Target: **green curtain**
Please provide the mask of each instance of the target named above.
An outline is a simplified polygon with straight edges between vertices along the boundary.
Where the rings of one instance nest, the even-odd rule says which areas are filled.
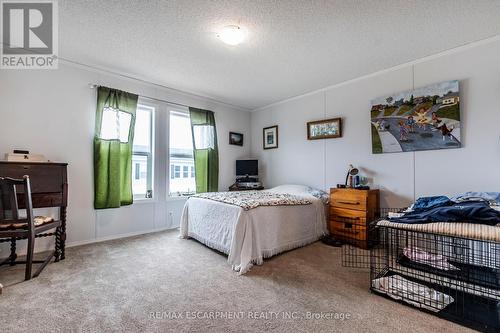
[[[218,191],[219,162],[218,151],[217,135],[214,112],[195,108],[189,108],[191,123],[193,140],[196,190],[197,193],[212,192]]]
[[[95,209],[115,208],[133,203],[132,184],[132,150],[134,134],[135,115],[137,106],[138,96],[130,93],[104,87],[98,88],[94,145],[94,180],[95,186],[94,205]]]

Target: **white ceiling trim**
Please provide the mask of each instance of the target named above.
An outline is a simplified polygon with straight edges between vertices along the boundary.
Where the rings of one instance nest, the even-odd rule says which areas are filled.
[[[465,44],[460,46],[430,55],[394,66],[368,74],[322,88],[302,94],[298,95],[276,102],[250,110],[253,112],[261,111],[274,106],[282,104],[308,96],[353,83],[369,78],[412,66],[445,56],[461,52],[478,46],[492,43],[500,41],[500,35],[497,35]]]
[[[86,70],[93,72],[109,74],[121,78],[137,82],[145,85],[164,90],[187,97],[197,99],[203,101],[207,101],[225,106],[240,111],[248,112],[252,111],[251,109],[236,105],[204,95],[188,91],[181,90],[163,85],[163,84],[153,82],[144,77],[133,75],[126,73],[119,73],[111,69],[101,66],[91,65],[65,58],[58,57],[58,61],[69,66]],[[95,84],[95,82],[89,82],[89,84]],[[174,101],[169,101],[172,102],[178,102]]]

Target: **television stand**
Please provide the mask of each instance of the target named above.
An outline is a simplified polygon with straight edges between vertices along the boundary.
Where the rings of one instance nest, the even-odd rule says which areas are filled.
[[[253,188],[249,187],[240,187],[237,181],[236,183],[235,183],[229,187],[229,191],[242,191],[259,190],[263,190],[264,188],[262,185],[258,187]]]
[[[236,184],[241,183],[254,183],[259,182],[259,180],[257,176],[250,176],[246,175],[248,176],[240,177],[236,178]]]

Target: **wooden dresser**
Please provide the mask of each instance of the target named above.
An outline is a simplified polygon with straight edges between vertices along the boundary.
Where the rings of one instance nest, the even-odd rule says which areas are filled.
[[[361,190],[345,188],[332,188],[330,191],[329,230],[331,235],[335,238],[360,247],[366,249],[368,248],[368,224],[379,216],[380,199],[379,190]]]
[[[63,260],[65,256],[66,224],[66,215],[68,191],[67,174],[67,163],[46,163],[24,162],[10,162],[0,161],[0,177],[7,177],[17,179],[22,179],[24,175],[30,176],[33,208],[39,208],[58,207],[62,226],[57,230],[59,243],[56,246],[56,261]],[[18,198],[19,208],[25,208],[23,191],[17,192]]]

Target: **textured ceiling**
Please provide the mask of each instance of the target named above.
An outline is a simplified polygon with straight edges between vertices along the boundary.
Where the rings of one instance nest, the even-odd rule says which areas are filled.
[[[246,108],[252,109],[436,53],[468,43],[500,34],[500,1],[492,0],[346,0],[342,1],[286,0],[237,1],[221,0],[138,1],[126,0],[59,0],[60,57],[92,65],[99,66],[131,75],[162,85],[206,96]],[[249,40],[237,47],[226,46],[215,37],[216,28],[229,24],[239,24],[249,30]]]

